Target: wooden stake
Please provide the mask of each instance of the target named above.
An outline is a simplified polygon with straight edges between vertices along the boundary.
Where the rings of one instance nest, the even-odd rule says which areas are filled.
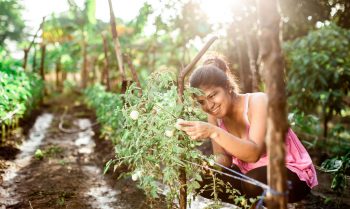
[[[140,82],[138,78],[136,70],[130,58],[127,54],[123,54],[125,55],[123,56],[126,61],[127,62],[130,69],[132,73],[133,81],[136,82],[136,83],[140,90],[141,95],[142,94],[142,90]]]
[[[269,156],[268,171],[268,183],[271,188],[281,193],[280,195],[268,194],[269,200],[267,201],[269,209],[282,209],[287,208],[286,181],[285,152],[284,143],[288,128],[286,105],[286,96],[284,78],[284,66],[282,53],[280,45],[279,34],[280,16],[277,9],[277,0],[257,0],[257,9],[259,17],[259,56],[259,61],[261,61],[265,82],[266,82],[268,98],[269,98],[268,105],[267,134],[267,155]]]
[[[217,38],[218,37],[212,37],[200,51],[191,62],[190,64],[180,71],[178,79],[178,94],[179,98],[178,101],[181,105],[183,102],[184,82],[185,77],[196,64],[209,48]],[[184,168],[180,167],[179,169],[180,189],[180,196],[179,201],[180,205],[180,209],[186,209],[187,205],[187,186],[186,172]],[[179,136],[179,140],[183,140],[183,138]]]
[[[102,35],[101,35],[103,40],[104,54],[105,57],[104,62],[104,68],[102,78],[106,83],[107,91],[109,91],[111,90],[109,76],[109,70],[110,66],[108,58],[108,47],[106,35],[102,33]]]
[[[114,15],[113,8],[111,0],[108,0],[109,4],[110,12],[110,22],[112,35],[114,43],[114,47],[118,64],[118,66],[121,76],[123,82],[125,79],[125,72],[123,64],[123,60],[122,56],[121,49],[120,45],[116,28],[115,16]]]

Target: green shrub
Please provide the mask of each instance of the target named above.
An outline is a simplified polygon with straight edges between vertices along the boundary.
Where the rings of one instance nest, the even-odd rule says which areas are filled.
[[[284,49],[286,56],[287,78],[287,89],[289,96],[288,102],[292,109],[296,108],[306,113],[315,113],[320,114],[324,124],[324,136],[327,136],[327,124],[335,114],[340,114],[347,106],[343,99],[347,96],[349,96],[350,82],[350,31],[339,27],[333,24],[311,32],[306,36],[285,44]]]

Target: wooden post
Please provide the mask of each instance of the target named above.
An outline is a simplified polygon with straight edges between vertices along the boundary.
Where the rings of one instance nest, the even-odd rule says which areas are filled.
[[[282,53],[280,45],[279,35],[280,29],[280,16],[277,7],[277,0],[257,0],[257,8],[259,19],[259,60],[262,66],[264,78],[266,83],[268,98],[269,98],[268,105],[267,134],[267,155],[269,156],[268,171],[268,183],[270,187],[281,194],[268,194],[267,204],[269,209],[280,209],[287,208],[285,155],[285,139],[288,128],[286,105],[286,96],[284,78],[284,65]]]
[[[105,57],[104,62],[104,68],[102,76],[102,81],[103,79],[106,83],[107,91],[110,91],[111,89],[109,77],[109,70],[110,66],[108,58],[108,47],[106,35],[103,32],[102,35],[101,34],[103,40],[104,54]]]
[[[81,74],[81,84],[82,88],[86,88],[87,86],[88,74],[87,70],[88,66],[87,53],[87,46],[85,38],[85,36],[84,36],[82,45],[83,61],[82,69]]]
[[[115,16],[114,15],[113,8],[111,0],[108,0],[109,4],[110,12],[110,22],[112,35],[114,43],[114,47],[118,63],[118,67],[121,75],[122,81],[125,81],[125,72],[123,64],[123,60],[122,56],[121,49],[120,45],[116,28]]]
[[[136,70],[129,56],[125,54],[123,55],[125,56],[123,56],[127,63],[132,73],[133,81],[136,82],[136,83],[140,90],[141,95],[142,94],[142,90],[140,82],[138,77],[137,74]]]
[[[183,103],[184,83],[184,81],[185,77],[196,64],[209,48],[217,38],[218,37],[212,37],[190,63],[185,68],[180,71],[178,79],[178,94],[179,98],[178,101],[181,105]],[[180,167],[179,169],[180,189],[180,198],[179,196],[180,209],[186,209],[187,205],[187,188],[186,184],[187,184],[186,176],[186,172],[184,168]],[[183,138],[179,136],[179,140],[183,140]]]

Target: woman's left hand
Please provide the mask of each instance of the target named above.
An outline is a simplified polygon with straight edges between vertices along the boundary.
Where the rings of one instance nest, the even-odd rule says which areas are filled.
[[[211,124],[206,122],[198,121],[180,121],[176,124],[180,126],[180,129],[188,134],[191,139],[196,140],[203,140],[209,138],[213,132],[215,127]]]

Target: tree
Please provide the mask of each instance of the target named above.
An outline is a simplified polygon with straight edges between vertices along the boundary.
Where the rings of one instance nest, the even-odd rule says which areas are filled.
[[[0,46],[4,46],[4,43],[6,39],[17,40],[17,41],[22,38],[22,32],[24,28],[24,22],[21,16],[21,12],[23,8],[18,2],[17,0],[7,0],[5,1],[0,1]]]

